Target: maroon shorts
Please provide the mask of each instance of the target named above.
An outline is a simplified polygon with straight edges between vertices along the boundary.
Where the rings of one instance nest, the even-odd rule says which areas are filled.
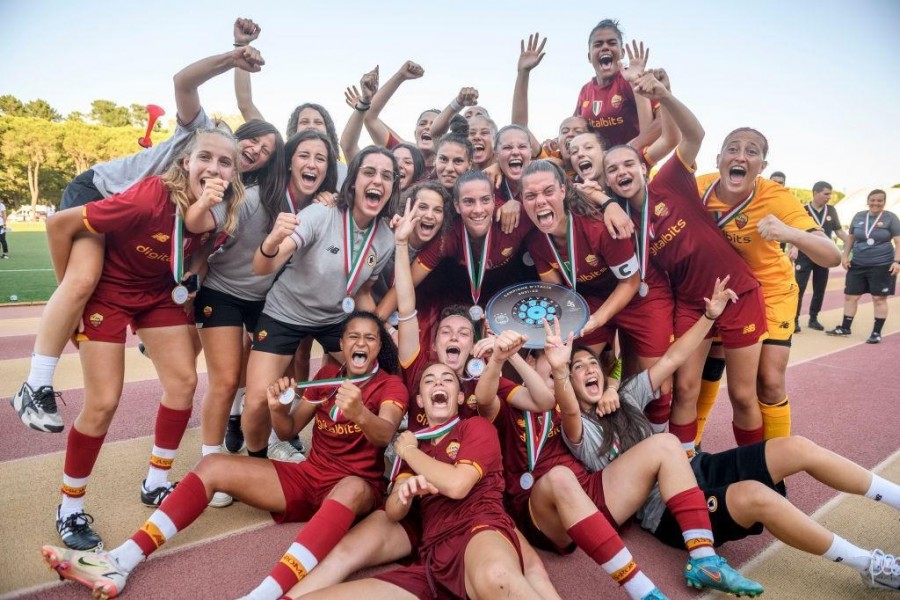
[[[737,302],[728,304],[723,312],[717,320],[716,325],[707,337],[719,337],[725,348],[743,348],[760,342],[768,337],[768,325],[765,306],[760,287],[740,295]],[[680,337],[702,317],[706,306],[676,302],[675,311],[675,336]]]
[[[520,568],[524,569],[521,549],[513,524],[506,519],[474,527],[465,533],[445,540],[428,549],[418,564],[378,574],[373,578],[392,584],[414,595],[421,600],[466,598],[465,549],[474,536],[486,531],[496,531],[505,537],[517,554]]]
[[[77,341],[95,341],[124,344],[126,340],[126,329],[130,325],[135,332],[143,328],[153,328],[193,324],[193,317],[186,314],[183,306],[175,304],[171,297],[171,289],[141,290],[118,290],[106,286],[98,287],[87,302],[82,316],[83,328],[76,336]]]
[[[297,463],[271,461],[276,470],[286,503],[286,510],[281,513],[271,512],[272,519],[278,523],[308,521],[319,508],[328,494],[337,483],[349,475],[332,471],[325,471],[308,461]],[[375,506],[380,505],[385,488],[381,482],[369,481],[375,498]]]
[[[660,357],[665,354],[674,339],[674,300],[669,296],[659,296],[654,298],[642,299],[637,304],[633,301],[610,320],[619,330],[630,338],[634,352],[641,357]]]

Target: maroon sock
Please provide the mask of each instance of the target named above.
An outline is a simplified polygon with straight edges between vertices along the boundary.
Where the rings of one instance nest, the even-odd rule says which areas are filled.
[[[347,532],[355,519],[355,512],[334,499],[326,499],[320,508],[298,534],[294,543],[300,546],[316,560],[313,564],[305,564],[309,559],[302,556],[294,556],[290,548],[269,574],[276,581],[285,593],[289,590],[323,559],[338,543]]]
[[[659,398],[650,402],[645,409],[645,413],[650,423],[659,425],[664,424],[669,420],[671,413],[672,392],[660,393]]]
[[[689,551],[704,546],[713,548],[712,528],[705,496],[699,488],[695,486],[679,493],[670,498],[666,503],[667,507],[678,523],[683,534],[694,531],[694,535],[685,535],[685,543]]]
[[[617,532],[600,512],[596,512],[567,529],[567,534],[587,555],[604,569],[619,585],[623,585],[630,580],[640,572]],[[618,557],[623,564],[610,564],[611,560],[624,550],[627,555]]]
[[[759,427],[758,429],[750,430],[741,429],[733,424],[733,430],[735,439],[738,446],[744,446],[753,444],[764,441],[764,427]]]
[[[155,436],[154,445],[162,449],[177,450],[183,437],[192,413],[192,409],[179,410],[170,408],[160,404],[157,414],[155,429]]]
[[[691,422],[686,424],[676,424],[670,421],[669,426],[669,432],[677,437],[682,444],[689,443],[693,443],[696,438],[698,427],[696,419]]]
[[[73,426],[70,430],[67,440],[66,452],[64,466],[64,481],[61,489],[62,493],[72,498],[84,497],[86,486],[73,486],[66,483],[65,479],[83,479],[89,477],[96,462],[105,439],[105,434],[98,437],[89,436],[80,432]]]
[[[166,498],[155,513],[164,513],[175,527],[177,531],[181,531],[198,518],[208,504],[210,497],[203,482],[194,472],[189,472]],[[161,545],[168,540],[150,519],[130,538],[141,548],[146,558]]]

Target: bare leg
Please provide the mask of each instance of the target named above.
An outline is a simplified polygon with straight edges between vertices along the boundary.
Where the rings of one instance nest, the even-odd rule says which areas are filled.
[[[292,359],[292,355],[281,355],[251,350],[247,370],[247,387],[244,410],[242,418],[242,426],[248,451],[259,451],[265,449],[267,445],[271,426],[267,401],[266,390],[269,385],[283,375]]]
[[[359,600],[363,598],[367,600],[419,600],[416,596],[388,582],[370,578],[344,583],[302,596],[303,600]]]
[[[760,357],[757,390],[760,402],[771,405],[778,404],[784,401],[786,397],[785,382],[785,375],[790,355],[790,347],[763,343]]]
[[[820,446],[801,436],[793,436],[785,438],[775,438],[767,442],[765,455],[768,468],[773,480],[778,483],[788,476],[801,472],[806,472],[818,481],[838,491],[860,495],[864,495],[868,490],[872,482],[872,473],[850,460]]]
[[[530,585],[522,573],[519,558],[509,540],[499,532],[490,530],[476,534],[466,546],[464,560],[465,564],[466,594],[474,600],[493,600],[498,598],[537,599],[541,598]]]
[[[733,422],[738,428],[748,431],[756,430],[762,427],[762,416],[758,405],[756,389],[758,369],[762,345],[759,343],[741,348],[725,348],[728,389],[734,412]]]
[[[244,333],[242,327],[215,327],[200,330],[199,334],[204,346],[209,383],[201,407],[201,440],[204,445],[217,446],[222,443],[227,422],[233,401],[240,382],[242,367]]]
[[[675,379],[675,390],[670,421],[677,424],[687,424],[696,420],[696,411],[697,399],[699,395],[702,370],[711,344],[711,340],[705,340],[676,372]]]

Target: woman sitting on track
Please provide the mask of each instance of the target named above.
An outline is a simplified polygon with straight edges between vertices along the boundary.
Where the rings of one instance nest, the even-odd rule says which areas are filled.
[[[356,519],[380,504],[385,490],[383,475],[383,449],[389,442],[407,408],[407,392],[397,373],[399,368],[395,349],[380,320],[370,313],[358,312],[350,314],[340,336],[341,355],[346,367],[326,366],[316,375],[322,386],[312,386],[292,413],[290,401],[283,403],[281,395],[294,384],[283,377],[267,388],[267,401],[274,427],[283,439],[288,439],[315,419],[312,448],[307,462],[289,463],[218,454],[204,457],[134,535],[122,545],[108,552],[84,553],[48,546],[41,549],[47,563],[63,577],[91,587],[97,597],[113,598],[123,591],[129,573],[161,545],[199,518],[215,491],[224,492],[251,506],[270,512],[276,522],[309,521],[267,578],[246,597],[257,600],[277,600],[334,547]]]
[[[224,222],[217,224],[228,233],[233,233],[245,192],[237,172],[241,150],[233,137],[218,130],[199,130],[193,134],[182,156],[160,177],[147,177],[121,194],[59,212],[47,221],[51,251],[58,257],[68,257],[74,241],[84,232],[107,235],[103,266],[97,286],[86,305],[77,337],[85,384],[85,402],[69,434],[63,473],[62,500],[57,512],[56,526],[64,545],[85,551],[97,547],[102,541],[91,525],[93,518],[84,512],[85,489],[122,394],[125,372],[126,329],[130,324],[146,344],[164,392],[157,415],[154,441],[148,474],[139,491],[143,504],[156,507],[175,487],[167,477],[190,417],[197,379],[191,321],[182,305],[189,300],[189,288],[182,284],[192,273],[185,272],[184,259],[198,250],[211,234],[185,234],[182,220],[191,207],[207,195],[228,206]]]
[[[877,550],[863,550],[824,528],[785,499],[784,478],[803,471],[838,491],[862,495],[888,504],[900,511],[900,486],[884,479],[802,437],[791,436],[778,438],[716,454],[698,453],[690,463],[705,498],[716,545],[762,533],[764,527],[778,539],[796,548],[846,565],[859,571],[869,586],[884,589],[900,589],[900,559]],[[590,350],[576,347],[572,352],[570,384],[568,380],[556,389],[563,416],[564,439],[571,450],[591,471],[608,471],[634,452],[646,451],[660,436],[649,437],[649,425],[641,411],[658,393],[658,382],[670,376],[691,355],[718,318],[730,296],[725,288],[727,280],[717,285],[702,317],[649,369],[623,382],[620,388],[621,408],[610,415],[598,416],[597,409],[602,389],[603,375],[596,357]],[[638,514],[642,526],[668,545],[680,548],[682,536],[677,517],[661,500],[661,482],[651,490],[649,484],[616,489],[621,492],[627,489],[644,503]],[[652,461],[645,459],[632,468],[639,470]],[[686,571],[689,582],[701,574]],[[550,356],[556,367],[561,364],[554,354]]]

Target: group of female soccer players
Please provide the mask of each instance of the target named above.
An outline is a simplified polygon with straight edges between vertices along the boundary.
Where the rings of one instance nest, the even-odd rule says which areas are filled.
[[[47,230],[60,285],[45,310],[28,379],[11,402],[24,423],[42,431],[62,431],[51,376],[70,332],[75,332],[85,376],[85,405],[69,431],[56,526],[65,547],[43,546],[43,557],[61,576],[85,584],[101,599],[121,594],[130,572],[210,506],[227,506],[234,498],[272,513],[274,520],[307,522],[279,562],[247,598],[434,598],[558,598],[534,547],[565,554],[580,548],[632,598],[666,597],[641,570],[616,531],[634,516],[662,542],[687,549],[686,585],[755,597],[764,589],[729,566],[714,546],[768,529],[786,543],[857,569],[872,587],[900,588],[900,562],[893,555],[861,549],[821,527],[785,500],[784,477],[804,470],[830,487],[900,507],[900,487],[790,432],[790,409],[783,385],[798,297],[790,263],[778,244],[787,242],[821,266],[838,265],[841,254],[786,189],[760,178],[769,144],[760,132],[743,126],[725,137],[714,174],[696,178],[693,170],[705,132],[694,114],[670,92],[666,72],[646,68],[648,50],[636,43],[626,48],[617,22],[605,19],[590,32],[588,57],[596,75],[579,93],[575,114],[562,120],[558,137],[541,145],[527,127],[527,76],[543,59],[544,42],[537,33],[521,46],[512,123],[500,128],[477,102],[477,90],[464,87],[444,110],[426,110],[418,117],[410,144],[378,117],[403,81],[423,76],[422,67],[409,61],[381,87],[376,68],[345,94],[354,112],[339,140],[329,113],[318,104],[300,104],[289,119],[287,143],[253,105],[249,76],[265,63],[251,45],[261,31],[250,19],[236,20],[234,50],[190,64],[175,77],[178,128],[171,139],[137,155],[95,167],[73,180]],[[86,487],[123,388],[126,326],[139,334],[164,387],[147,475],[140,487],[141,502],[156,509],[131,538],[107,552],[84,506]],[[567,286],[585,298],[591,313],[582,331],[567,332],[546,320],[544,350],[525,352],[523,333],[489,330],[483,317],[487,300],[509,284],[538,280]],[[718,454],[695,452],[701,379],[714,380],[724,358],[737,448]],[[202,406],[202,461],[177,485],[167,477],[188,422],[197,381],[195,358],[202,346],[210,380]],[[248,120],[232,135],[217,128],[200,106],[197,87],[233,67],[240,109]],[[275,453],[269,443],[290,439],[314,422],[307,455]],[[410,565],[341,584],[358,569],[407,558]],[[226,453],[220,446],[239,421],[248,456]],[[326,351],[322,368],[308,381],[309,345],[313,339]],[[357,142],[365,125],[376,145],[360,149]],[[651,180],[647,169],[669,157]]]

